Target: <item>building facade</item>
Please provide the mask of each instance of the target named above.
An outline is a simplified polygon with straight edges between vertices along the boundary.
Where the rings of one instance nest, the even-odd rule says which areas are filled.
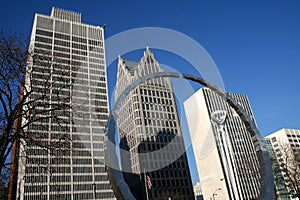
[[[219,96],[208,88],[202,88],[184,102],[184,106],[196,160],[196,164],[201,183],[202,191],[204,199],[256,199],[259,195],[260,182],[258,158],[250,134],[239,117],[231,107]],[[241,105],[253,121],[255,121],[247,96],[237,94],[233,94],[227,93]]]
[[[266,146],[268,147],[271,158],[275,184],[276,188],[276,196],[280,199],[286,200],[293,199],[293,194],[295,194],[296,188],[300,189],[300,130],[294,129],[288,129],[284,128],[273,133],[265,137]]]
[[[25,131],[33,136],[30,145],[24,145],[29,141],[25,139],[21,142],[19,160],[17,198],[23,200],[52,200],[57,199],[61,200],[90,199],[115,199],[107,175],[104,163],[104,128],[108,114],[108,102],[104,48],[104,30],[100,27],[85,24],[81,22],[81,14],[60,9],[53,8],[50,16],[35,14],[30,44],[31,57],[27,67],[27,71],[25,87],[27,91],[31,91],[28,102],[28,106],[34,106],[34,111],[35,118]],[[65,105],[65,109],[55,109],[61,105]],[[23,118],[22,123],[27,123],[27,118]],[[43,112],[44,109],[50,109],[47,113]]]
[[[147,199],[147,193],[149,199],[194,199],[193,191],[187,159],[182,135],[172,85],[170,79],[161,77],[149,80],[134,88],[124,100],[117,117],[120,148],[130,153],[121,153],[121,160],[124,177],[134,196],[138,199]],[[136,62],[126,61],[119,57],[118,66],[117,82],[115,93],[115,100],[119,97],[128,85],[134,81],[146,75],[162,71],[152,52],[147,48],[140,62]],[[145,182],[143,174],[144,170],[151,180],[152,186],[146,190],[147,186]]]
[[[197,182],[193,187],[194,190],[195,200],[203,200],[202,190],[201,187],[201,183],[199,182]]]

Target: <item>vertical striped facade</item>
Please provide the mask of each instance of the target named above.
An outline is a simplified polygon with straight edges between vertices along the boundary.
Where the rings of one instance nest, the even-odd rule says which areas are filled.
[[[43,200],[64,199],[68,200],[91,199],[115,199],[105,169],[103,140],[104,142],[104,128],[108,114],[107,76],[104,49],[104,32],[103,28],[81,23],[81,14],[60,9],[53,8],[50,16],[35,14],[30,44],[31,57],[27,68],[28,72],[26,79],[25,87],[33,91],[30,96],[30,100],[39,98],[41,94],[46,94],[48,100],[52,106],[63,102],[69,105],[69,110],[55,110],[46,113],[37,116],[37,120],[29,126],[26,132],[33,135],[38,135],[39,144],[45,144],[48,148],[44,148],[40,145],[27,144],[23,141],[21,147],[17,195],[20,200]],[[38,112],[45,108],[36,106],[34,111]],[[26,123],[25,117],[22,123]],[[37,100],[42,102],[44,99]]]
[[[245,199],[255,199],[259,196],[260,180],[258,159],[254,145],[254,141],[247,130],[242,121],[232,108],[218,95],[209,89],[203,87],[183,103],[184,105],[193,146],[204,199],[213,198],[217,196],[220,199],[234,199],[238,200]],[[236,94],[228,93],[246,112],[255,123],[254,116],[249,103],[247,96]]]

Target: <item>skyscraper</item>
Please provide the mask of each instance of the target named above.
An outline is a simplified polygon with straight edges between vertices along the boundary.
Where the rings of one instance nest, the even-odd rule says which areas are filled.
[[[81,23],[81,14],[60,9],[53,8],[50,16],[35,14],[30,44],[31,58],[28,64],[25,87],[31,91],[29,105],[34,107],[34,114],[38,117],[25,131],[33,136],[30,144],[25,146],[26,138],[21,144],[20,160],[17,195],[19,199],[30,200],[41,199],[66,199],[70,200],[81,199],[115,199],[109,183],[104,163],[104,128],[108,114],[108,102],[104,48],[104,30],[100,27]],[[63,104],[68,106],[63,109],[55,109],[55,107]],[[47,100],[50,104],[38,104]],[[42,112],[44,108],[49,109],[48,113]],[[34,100],[35,105],[30,105],[30,100]],[[51,108],[47,107],[39,107],[39,105],[52,106]],[[27,118],[23,118],[23,123],[26,123]]]
[[[120,144],[120,148],[131,153],[127,154],[121,152],[122,169],[124,172],[124,177],[130,188],[134,196],[138,199],[146,199],[146,187],[143,172],[145,171],[153,185],[147,189],[149,199],[194,199],[193,190],[186,154],[184,152],[184,144],[177,111],[172,85],[170,79],[161,77],[144,82],[132,90],[128,96],[124,100],[117,117]],[[125,61],[120,57],[118,63],[118,68],[117,81],[115,93],[115,100],[119,97],[128,85],[139,78],[152,73],[161,72],[162,70],[152,52],[147,48],[140,62]]]
[[[184,102],[184,106],[186,114],[187,120],[195,155],[196,163],[200,179],[204,199],[216,198],[220,199],[256,199],[259,195],[260,180],[258,158],[255,150],[254,143],[249,133],[240,118],[230,106],[219,96],[208,88],[202,88]],[[255,120],[247,97],[243,95],[227,93],[241,105],[255,123]]]
[[[297,187],[299,191],[300,183],[300,130],[294,129],[289,129],[283,128],[265,137],[266,145],[269,150],[271,158],[277,197],[282,200],[293,199],[292,196],[296,193]]]

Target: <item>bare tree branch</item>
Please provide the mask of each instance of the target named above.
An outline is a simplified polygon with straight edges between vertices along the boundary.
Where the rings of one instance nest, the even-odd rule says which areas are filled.
[[[300,163],[298,159],[297,158],[299,155],[299,151],[298,151],[290,146],[290,144],[286,143],[280,143],[279,146],[279,152],[277,152],[278,159],[281,171],[283,172],[283,176],[287,186],[288,190],[288,191],[293,198],[298,197],[300,200]]]
[[[49,131],[43,123],[45,121],[50,120],[54,121],[62,128],[67,125],[64,124],[70,119],[70,113],[72,109],[70,102],[71,94],[66,94],[65,89],[70,89],[70,83],[63,78],[69,71],[59,67],[55,71],[55,77],[52,73],[50,69],[54,64],[55,60],[49,51],[39,51],[33,52],[28,49],[28,45],[22,37],[0,33],[0,126],[0,175],[2,175],[11,162],[8,158],[15,142],[18,141],[26,147],[35,146],[46,150],[50,152],[60,151],[67,152],[70,147],[70,142],[71,138],[65,137],[63,133],[59,138],[52,138],[49,142],[45,136],[38,131],[28,131],[31,126]],[[33,64],[40,67],[32,67]]]

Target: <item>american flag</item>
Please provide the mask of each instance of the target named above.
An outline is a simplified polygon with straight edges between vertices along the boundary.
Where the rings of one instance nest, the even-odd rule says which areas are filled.
[[[146,177],[146,181],[149,189],[153,188],[152,187],[152,185],[150,177],[147,175]]]

